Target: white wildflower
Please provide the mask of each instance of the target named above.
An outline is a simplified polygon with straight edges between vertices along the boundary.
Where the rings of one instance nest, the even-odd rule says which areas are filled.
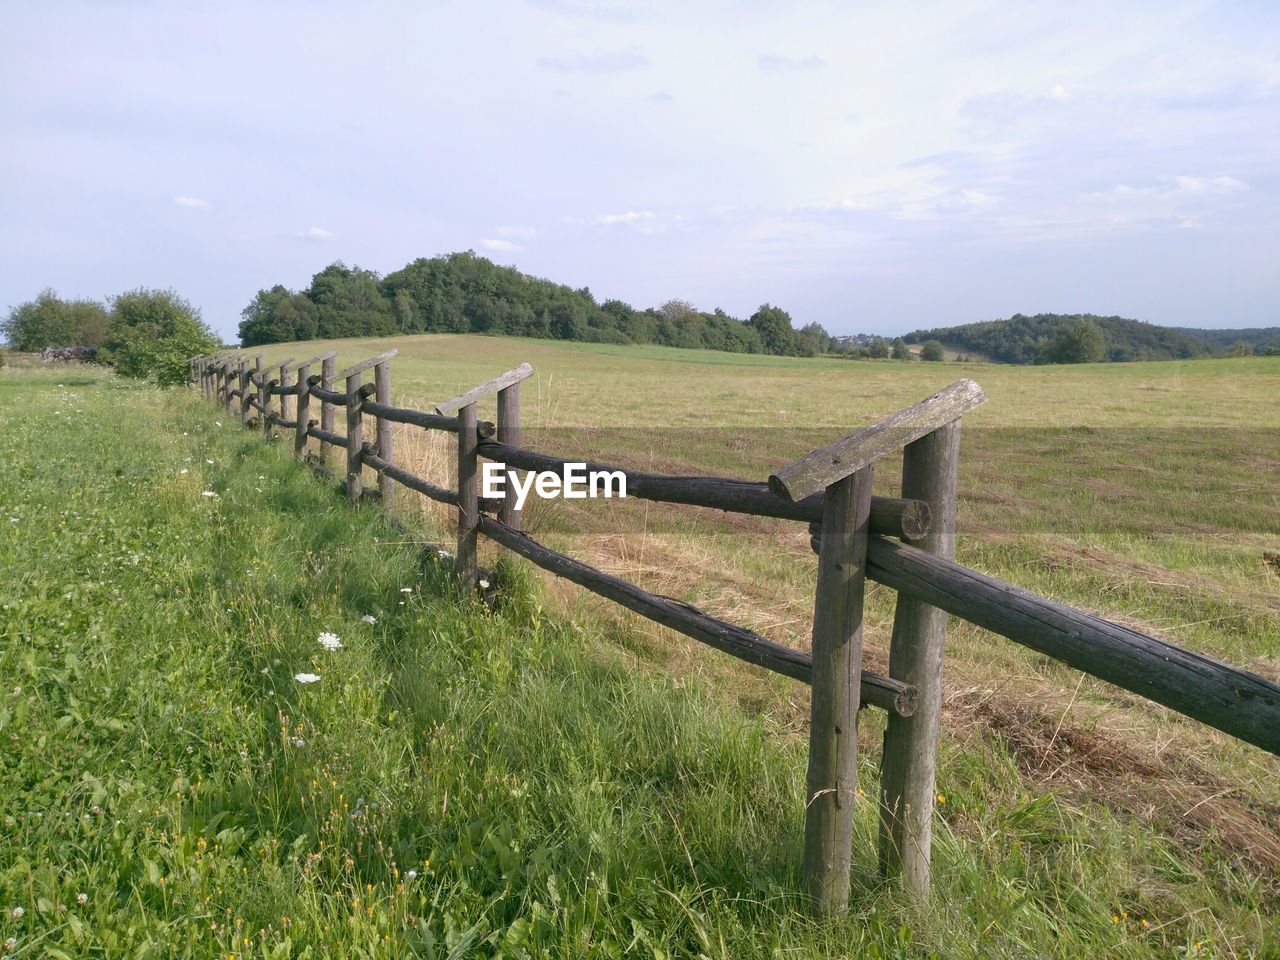
[[[289,741],[293,746],[298,748],[305,747],[306,743],[305,739],[299,736],[292,736]]]
[[[487,589],[490,587],[490,583],[488,579],[481,578],[478,582],[480,587],[483,589]]]
[[[304,684],[309,684],[317,682],[321,679],[318,674],[302,672],[295,675],[294,679],[298,682]]]
[[[400,588],[400,592],[405,593],[413,593],[412,588],[408,587],[403,587],[405,588]]]
[[[377,622],[377,618],[375,616],[368,614],[361,616],[362,622],[369,624],[373,624]]]
[[[206,459],[206,463],[209,465],[214,465],[214,460],[210,459]]]
[[[335,633],[325,631],[321,633],[318,638],[318,643],[327,650],[332,651],[340,649],[344,646],[340,639]]]
[[[21,919],[25,912],[24,908],[20,906],[16,906],[11,910],[10,915],[13,920]]]
[[[418,872],[411,869],[405,873],[406,879],[411,880],[418,878]]]
[[[188,469],[184,468],[180,470],[180,475],[188,475],[189,471]]]
[[[78,905],[83,906],[87,904],[89,899],[87,894],[82,892],[77,894],[76,901]]]
[[[207,490],[202,492],[202,497],[209,498],[215,498],[219,495],[213,491]]]
[[[222,426],[222,422],[218,420],[215,420],[215,425],[219,427],[221,427]]]

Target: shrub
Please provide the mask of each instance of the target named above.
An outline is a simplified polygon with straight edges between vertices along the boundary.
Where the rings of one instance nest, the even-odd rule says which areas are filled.
[[[163,386],[185,383],[188,376],[187,360],[194,355],[211,353],[218,347],[218,340],[200,318],[198,310],[171,290],[148,290],[140,288],[117,296],[112,300],[111,331],[105,347],[106,360],[114,364],[118,373],[125,376],[151,380]]]
[[[921,355],[921,359],[925,361],[938,362],[944,360],[944,350],[942,344],[936,340],[928,340],[922,346]]]

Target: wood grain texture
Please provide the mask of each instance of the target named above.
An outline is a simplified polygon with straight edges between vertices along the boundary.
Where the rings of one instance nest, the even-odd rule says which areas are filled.
[[[1161,704],[1276,755],[1280,755],[1280,686],[1259,676],[1076,609],[1049,600],[908,545],[873,536],[868,552],[868,575],[876,581],[913,596],[1082,671]]]
[[[346,490],[348,504],[354,506],[360,502],[363,490],[362,476],[363,418],[361,407],[361,378],[359,372],[346,377]]]
[[[903,887],[922,900],[929,894],[932,826],[935,794],[935,771],[941,720],[943,662],[948,614],[908,593],[898,593],[890,649],[890,675],[919,689],[920,706],[910,718],[890,718],[884,738],[880,792],[880,863],[882,876],[900,879]],[[961,423],[958,419],[909,444],[903,452],[902,494],[928,502],[936,520],[935,528],[911,545],[946,560],[954,559],[956,506]]]
[[[857,716],[861,687],[862,621],[873,468],[870,464],[826,488],[814,609],[812,649],[813,668],[802,875],[803,887],[819,916],[837,916],[847,912],[857,780]]]
[[[457,524],[457,545],[455,557],[455,567],[464,594],[475,590],[478,578],[477,534],[480,516],[478,506],[478,466],[476,422],[476,408],[473,402],[458,410],[457,458],[456,471],[458,503]]]
[[[385,363],[398,356],[398,349],[393,348],[378,355],[348,366],[336,374],[335,380],[346,380],[382,363]]]
[[[385,462],[391,465],[395,462],[392,447],[392,421],[382,417],[377,417],[375,425],[375,441],[379,457]],[[375,396],[380,403],[390,405],[392,398],[391,377],[389,360],[375,364]],[[378,491],[384,506],[391,507],[394,495],[394,479],[384,470],[378,473]]]
[[[963,378],[926,399],[887,418],[806,455],[774,473],[769,479],[769,488],[780,498],[795,501],[816,493],[834,482],[847,476],[887,454],[896,452],[915,440],[956,419],[986,401],[985,394],[974,381]]]
[[[451,414],[476,401],[522,381],[533,375],[534,371],[531,365],[524,363],[461,395],[437,405],[436,412],[440,414]]]
[[[794,503],[777,498],[763,482],[728,478],[663,475],[647,473],[596,462],[537,453],[494,441],[482,441],[478,450],[485,458],[523,469],[560,471],[566,463],[585,463],[588,471],[617,471],[626,475],[628,496],[652,501],[690,505],[758,516],[815,522],[822,518],[823,495],[819,494]],[[930,528],[929,507],[921,501],[873,497],[871,508],[872,532],[882,535],[896,537],[920,537]]]

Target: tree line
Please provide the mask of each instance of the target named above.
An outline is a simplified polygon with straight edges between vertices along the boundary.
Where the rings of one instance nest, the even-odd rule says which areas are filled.
[[[199,310],[173,291],[140,288],[107,298],[105,302],[88,299],[62,299],[51,289],[43,290],[35,299],[11,308],[0,329],[9,345],[16,351],[37,352],[50,348],[85,347],[98,362],[112,365],[122,375],[155,381],[163,386],[184,383],[188,375],[187,361],[192,356],[211,353],[220,347],[219,339],[201,319]]]
[[[480,333],[616,344],[647,344],[793,356],[811,356],[831,352],[836,342],[818,322],[795,329],[787,311],[766,302],[744,321],[721,310],[702,312],[686,301],[673,299],[656,308],[637,309],[617,298],[599,302],[587,287],[576,289],[505,267],[469,251],[416,260],[383,278],[372,271],[335,262],[314,275],[308,288],[295,292],[281,285],[259,291],[243,311],[239,331],[243,346],[289,341],[425,333]]]
[[[1272,355],[1280,353],[1280,330],[1252,331],[1260,334],[1252,344],[1235,336],[1230,346],[1201,335],[1222,333],[1217,331],[1182,330],[1115,316],[1040,314],[1032,316],[1017,314],[1007,319],[915,331],[904,336],[908,342],[940,341],[959,349],[982,354],[993,361],[1016,364],[1112,362],[1183,359],[1220,356]],[[1245,331],[1228,331],[1236,335]]]

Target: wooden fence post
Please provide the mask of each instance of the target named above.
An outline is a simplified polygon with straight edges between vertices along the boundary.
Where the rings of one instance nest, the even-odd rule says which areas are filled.
[[[274,437],[275,425],[272,408],[273,398],[272,387],[278,384],[278,380],[261,380],[257,392],[263,409],[260,411],[264,441],[269,441]]]
[[[283,389],[287,388],[291,385],[290,380],[291,380],[287,362],[280,364],[279,370],[279,386]],[[279,412],[282,419],[291,419],[289,415],[290,411],[289,395],[282,393],[279,399]]]
[[[347,440],[346,497],[349,505],[358,505],[363,492],[362,475],[363,424],[361,384],[362,375],[358,373],[346,377],[346,434]]]
[[[242,421],[246,424],[250,421],[252,409],[249,404],[250,394],[249,389],[250,373],[248,360],[241,360],[239,366],[240,412]]]
[[[898,593],[891,643],[889,676],[916,685],[920,700],[911,718],[890,715],[883,747],[880,807],[880,861],[882,873],[889,878],[900,878],[904,888],[919,897],[927,896],[930,886],[931,830],[935,796],[935,774],[942,694],[942,670],[948,613],[906,594]],[[960,423],[959,418],[908,445],[903,451],[903,495],[929,503],[933,520],[929,532],[912,546],[949,560],[954,558]]]
[[[328,357],[322,361],[321,388],[328,390],[333,390],[336,370],[336,363],[334,357]],[[334,425],[334,405],[322,398],[321,407],[320,425],[323,430],[332,432]],[[329,457],[330,443],[322,441],[320,445],[320,464],[327,467]]]
[[[394,465],[394,458],[392,448],[392,422],[379,416],[376,420],[375,437],[378,456],[388,464]],[[378,403],[390,406],[392,401],[390,365],[388,360],[377,364],[374,369],[375,387],[375,398]],[[389,508],[393,498],[394,481],[384,472],[379,472],[378,477],[378,489],[381,502],[384,508]]]
[[[254,367],[250,377],[253,388],[253,394],[259,406],[265,409],[267,405],[264,372],[263,356],[259,355],[254,358]],[[266,415],[259,409],[258,413],[260,426],[265,429],[266,423]],[[251,406],[250,419],[254,415]]]
[[[303,364],[297,368],[298,393],[295,408],[296,425],[294,439],[294,455],[300,460],[306,459],[310,409],[310,386],[308,382],[309,370],[309,364]]]
[[[218,371],[218,400],[224,407],[228,416],[232,411],[230,393],[231,364],[229,360],[221,362]]]
[[[455,567],[464,592],[475,590],[478,576],[477,539],[479,520],[477,480],[478,443],[476,407],[473,401],[458,410],[457,484],[458,488],[458,529]]]
[[[807,772],[803,872],[803,886],[820,915],[841,915],[847,910],[850,887],[851,844],[856,798],[857,764],[856,720],[859,706],[862,645],[862,620],[873,467],[869,465],[827,487],[825,493],[813,627],[810,747]]]
[[[513,447],[519,447],[521,442],[520,403],[520,381],[500,390],[497,395],[497,441]],[[520,530],[521,526],[520,512],[515,507],[516,497],[508,495],[503,498],[499,513],[499,520],[513,529]]]

